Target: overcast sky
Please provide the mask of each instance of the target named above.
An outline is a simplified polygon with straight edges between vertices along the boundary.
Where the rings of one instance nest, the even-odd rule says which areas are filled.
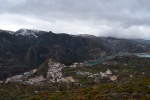
[[[150,39],[150,0],[0,0],[0,29],[6,30],[10,30],[15,31],[21,28],[34,29],[48,31],[52,31],[58,33],[81,34],[90,34],[100,36],[110,36],[122,38],[135,38]]]

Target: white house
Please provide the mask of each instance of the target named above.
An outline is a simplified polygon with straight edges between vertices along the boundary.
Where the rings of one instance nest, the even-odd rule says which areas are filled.
[[[110,69],[107,69],[106,74],[108,75],[112,75],[112,71],[111,73]]]
[[[108,74],[106,73],[100,72],[102,78],[108,78]]]

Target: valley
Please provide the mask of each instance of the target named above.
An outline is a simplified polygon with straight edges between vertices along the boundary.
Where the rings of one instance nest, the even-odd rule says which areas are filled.
[[[65,100],[62,98],[68,98],[68,100],[86,100],[93,99],[97,100],[116,99],[141,99],[150,98],[149,93],[149,86],[150,66],[150,59],[149,57],[150,47],[146,40],[141,42],[136,40],[128,39],[121,39],[109,37],[100,37],[84,35],[79,36],[64,34],[59,34],[57,33],[26,29],[21,29],[15,32],[9,32],[4,30],[0,31],[0,72],[0,95],[4,100],[6,99],[11,100],[15,99],[22,100],[32,100],[36,99],[38,100],[42,100],[43,98],[53,100]],[[81,97],[80,92],[82,95]],[[89,94],[94,93],[91,95]]]
[[[19,80],[2,83],[1,82],[0,86],[3,86],[0,91],[0,95],[3,95],[3,90],[8,91],[7,89],[10,88],[17,92],[11,93],[12,97],[7,91],[4,97],[10,99],[15,98],[29,100],[46,98],[52,100],[55,98],[61,100],[65,97],[69,100],[77,100],[79,99],[88,100],[88,98],[94,99],[97,98],[96,100],[101,98],[103,100],[111,98],[112,99],[140,99],[138,98],[143,99],[149,98],[149,90],[150,92],[149,84],[150,58],[144,57],[140,57],[133,55],[125,55],[121,56],[117,56],[113,58],[92,66],[87,66],[83,64],[85,63],[74,63],[74,64],[70,66],[66,66],[58,68],[58,66],[64,66],[54,61],[50,60],[49,60],[43,64],[37,70],[31,71],[35,73],[28,77],[23,81],[17,81]],[[33,90],[29,92],[26,92],[30,90],[31,89],[26,88],[26,90],[24,90],[25,87],[29,87],[29,86],[33,88]],[[14,87],[10,87],[14,85],[17,85]]]
[[[0,100],[150,100],[150,0],[17,0],[0,0]]]

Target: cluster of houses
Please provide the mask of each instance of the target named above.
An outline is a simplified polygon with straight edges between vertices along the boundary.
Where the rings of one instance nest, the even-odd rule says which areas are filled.
[[[108,68],[106,72],[101,72],[98,74],[99,73],[95,74],[85,71],[75,71],[77,75],[88,76],[86,77],[93,78],[98,78],[105,79],[109,79],[113,81],[117,80],[117,76],[112,74],[112,71],[109,69]]]
[[[33,85],[34,84],[41,82],[47,81],[46,80],[46,78],[45,78],[41,75],[36,77],[32,78],[27,79],[29,80],[24,81],[24,83]]]
[[[113,81],[117,80],[117,76],[112,74],[113,73],[109,70],[111,69],[107,69],[107,71],[103,73],[104,72],[100,72],[101,78],[104,79],[102,78],[107,78],[111,80],[112,81]]]
[[[51,83],[65,82],[70,83],[70,82],[73,83],[77,81],[71,76],[65,77],[63,77],[62,69],[66,67],[64,64],[62,64],[55,62],[51,59],[49,59],[48,64],[48,69],[46,73],[46,77],[43,77],[42,75],[34,77],[29,77],[31,76],[38,71],[37,70],[37,69],[32,70],[19,75],[17,75],[6,79],[5,83],[11,82],[11,83],[15,82],[19,82],[27,84],[35,84],[41,82],[46,82],[44,81]],[[112,71],[109,69],[108,68],[106,72],[100,72],[99,74],[95,74],[85,71],[76,71],[74,72],[78,75],[86,76],[90,78],[98,79],[102,78],[100,79],[108,79],[113,80],[111,81],[117,80],[117,76],[112,74]],[[75,63],[72,65],[68,67],[71,67],[83,66],[83,63]]]
[[[48,63],[49,69],[48,67],[47,76],[47,80],[49,80],[49,81],[54,83],[59,82],[62,77],[62,73],[61,70],[66,67],[64,64],[57,63],[52,61],[52,59],[50,59]]]
[[[18,82],[26,84],[33,84],[31,85],[38,83],[47,81],[46,82],[54,83],[63,82],[75,82],[75,78],[74,80],[72,76],[67,77],[63,77],[62,70],[62,69],[66,67],[64,64],[62,64],[55,62],[51,59],[48,61],[48,70],[46,76],[47,77],[43,77],[42,75],[34,77],[29,77],[32,75],[36,72],[37,72],[37,69],[32,70],[19,75],[14,76],[6,79],[5,83],[9,83],[9,82],[11,83]]]
[[[38,69],[33,69],[33,70],[26,72],[23,73],[23,74],[12,76],[14,77],[10,77],[6,79],[5,83],[7,83],[12,82],[10,83],[17,82],[22,82],[26,81],[27,78],[34,74],[37,70]]]
[[[73,64],[68,67],[70,67],[74,68],[78,66],[80,67],[84,66],[84,63],[76,63],[78,62],[74,63]]]
[[[42,75],[34,77],[35,78],[31,78],[26,81],[25,82],[25,83],[32,84],[37,84],[43,82],[55,83],[59,82],[62,78],[62,74],[61,70],[65,67],[67,67],[63,64],[62,64],[55,62],[51,59],[49,59],[48,64],[48,71],[44,73],[46,73],[46,77],[43,77]]]

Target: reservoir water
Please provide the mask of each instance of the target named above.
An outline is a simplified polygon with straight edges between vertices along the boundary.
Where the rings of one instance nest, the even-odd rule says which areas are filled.
[[[97,60],[92,60],[86,61],[84,62],[86,66],[92,66],[105,61],[111,59],[115,57],[115,55],[111,55],[113,56],[108,56],[101,58]]]
[[[139,57],[146,57],[150,58],[150,54],[146,53],[138,53],[134,55],[137,55]]]
[[[86,66],[90,66],[97,65],[97,64],[105,61],[113,58],[117,56],[118,55],[114,55],[110,56],[107,56],[103,58],[97,59],[99,60],[92,60],[86,61],[84,62]],[[133,54],[139,57],[146,57],[150,58],[150,54],[148,53],[127,53],[129,54]]]

